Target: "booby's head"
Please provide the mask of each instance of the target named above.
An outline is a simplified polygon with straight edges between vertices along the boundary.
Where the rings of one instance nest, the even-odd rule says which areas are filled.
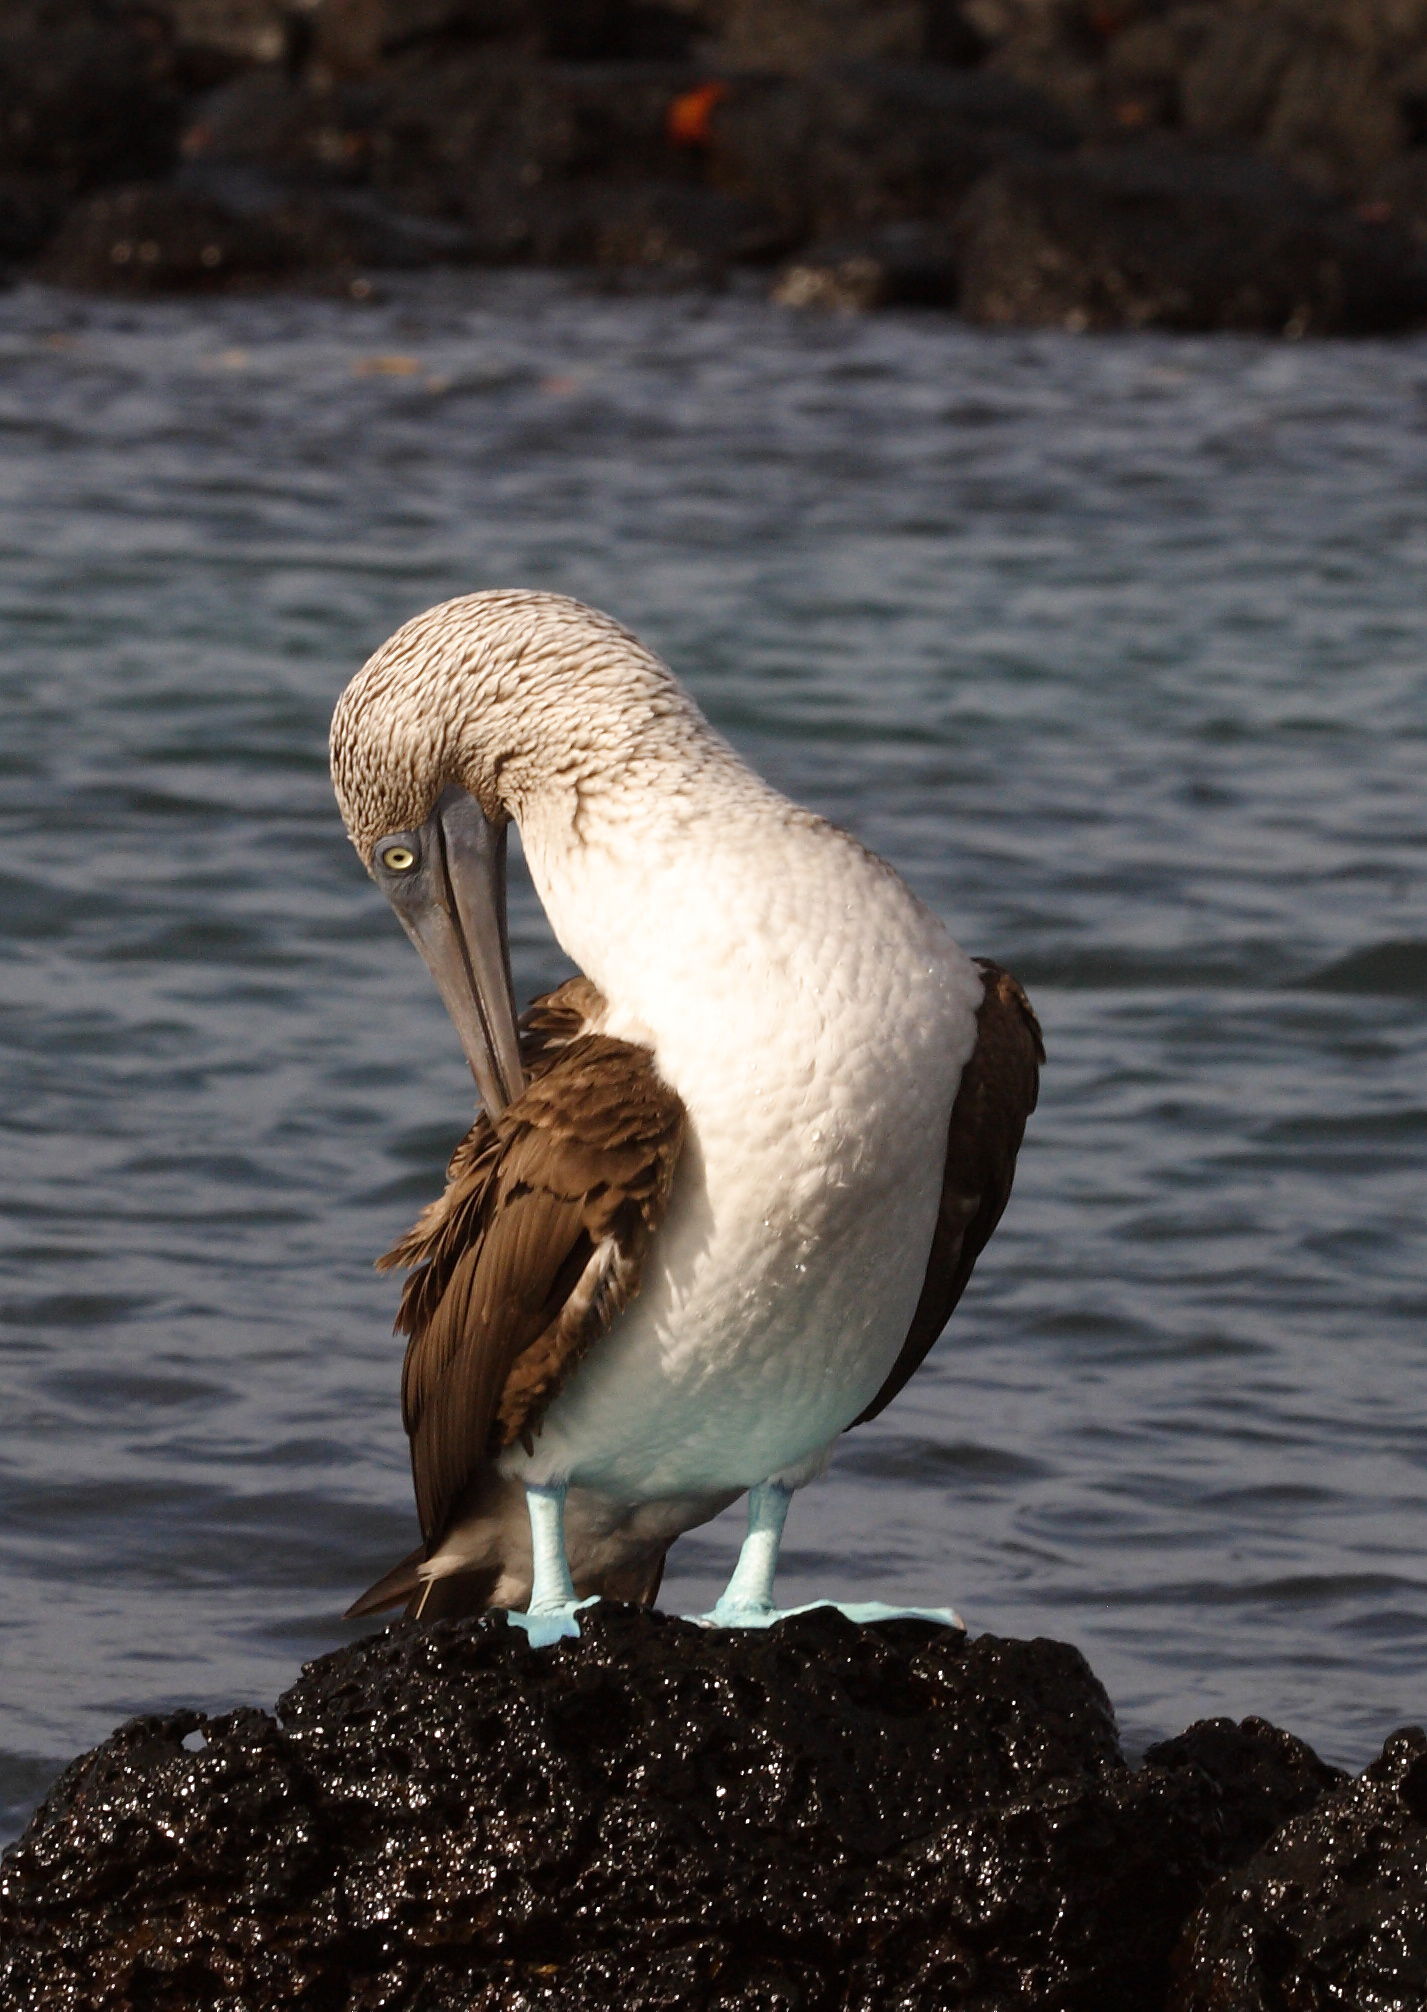
[[[671,755],[716,742],[697,708],[664,665],[612,619],[563,596],[499,590],[444,602],[407,623],[367,662],[339,699],[331,728],[331,775],[348,835],[430,969],[458,1033],[487,1109],[497,1115],[522,1089],[506,926],[505,875],[506,828],[537,814],[567,821],[574,832],[585,803],[651,763],[668,768]]]

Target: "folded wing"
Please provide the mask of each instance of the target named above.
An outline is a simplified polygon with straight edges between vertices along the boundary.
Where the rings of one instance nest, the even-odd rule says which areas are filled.
[[[427,1556],[438,1546],[482,1465],[516,1441],[532,1444],[546,1410],[574,1367],[638,1290],[644,1256],[666,1208],[686,1124],[680,1099],[657,1076],[648,1050],[590,1031],[604,1002],[589,981],[577,978],[533,1005],[521,1022],[525,1091],[493,1124],[483,1114],[451,1159],[446,1190],[381,1264],[415,1267],[404,1291],[396,1327],[410,1337],[403,1374],[403,1414],[410,1441],[418,1513]]]
[[[1040,1026],[1023,989],[1011,974],[990,960],[977,959],[986,985],[977,1017],[977,1040],[961,1076],[950,1119],[942,1197],[922,1292],[903,1348],[877,1395],[853,1423],[858,1425],[878,1415],[898,1394],[942,1332],[1007,1204],[1026,1122],[1037,1102],[1039,1069],[1045,1058]]]

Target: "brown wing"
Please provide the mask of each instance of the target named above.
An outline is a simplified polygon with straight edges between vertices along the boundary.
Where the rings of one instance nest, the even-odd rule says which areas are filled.
[[[1040,1027],[1024,991],[1012,975],[988,959],[978,959],[986,985],[977,1016],[977,1041],[962,1073],[950,1119],[942,1197],[922,1292],[903,1348],[876,1397],[853,1423],[860,1424],[879,1414],[902,1389],[944,1329],[1009,1199],[1025,1124],[1037,1101],[1039,1067],[1045,1059]]]
[[[636,1292],[647,1244],[663,1215],[684,1133],[684,1107],[657,1075],[647,1049],[584,1030],[603,1004],[590,982],[577,979],[531,1007],[523,1022],[522,1057],[528,1076],[526,1091],[493,1123],[482,1116],[452,1157],[446,1191],[381,1264],[419,1266],[407,1282],[396,1326],[410,1337],[403,1374],[403,1416],[410,1439],[418,1516],[429,1556],[482,1464],[503,1447],[537,1434],[545,1410],[580,1357]]]

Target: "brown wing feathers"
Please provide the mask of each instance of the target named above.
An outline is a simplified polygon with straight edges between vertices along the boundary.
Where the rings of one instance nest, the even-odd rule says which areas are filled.
[[[949,1125],[942,1199],[923,1288],[906,1341],[881,1390],[853,1424],[874,1418],[898,1394],[942,1332],[1008,1202],[1025,1125],[1037,1102],[1039,1067],[1046,1060],[1039,1023],[1020,984],[992,960],[977,959],[986,985],[977,1017],[977,1039],[958,1086]]]
[[[483,1115],[452,1156],[446,1190],[381,1264],[418,1266],[405,1286],[397,1326],[410,1336],[403,1378],[403,1413],[410,1439],[419,1518],[428,1550],[438,1544],[478,1468],[501,1447],[536,1435],[545,1410],[582,1354],[637,1290],[644,1253],[664,1212],[684,1132],[684,1111],[675,1093],[658,1079],[647,1050],[585,1030],[604,1003],[590,982],[578,978],[529,1008],[521,1031],[527,1090],[494,1124]]]

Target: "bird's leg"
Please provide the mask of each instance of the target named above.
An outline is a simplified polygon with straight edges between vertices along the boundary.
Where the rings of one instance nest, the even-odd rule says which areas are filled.
[[[856,1624],[907,1618],[925,1620],[964,1631],[964,1624],[953,1609],[899,1608],[877,1601],[853,1603],[818,1601],[786,1611],[773,1606],[772,1590],[792,1489],[771,1479],[749,1490],[747,1532],[731,1578],[710,1615],[698,1617],[707,1624],[724,1627],[765,1627],[788,1617],[831,1605]]]
[[[749,1491],[747,1531],[735,1568],[720,1599],[707,1619],[716,1626],[765,1626],[780,1617],[772,1602],[772,1589],[792,1490],[777,1481],[765,1481]]]
[[[562,1483],[525,1484],[532,1543],[532,1583],[526,1612],[510,1611],[508,1622],[525,1630],[533,1646],[545,1646],[560,1639],[579,1636],[578,1609],[593,1604],[593,1600],[577,1600],[566,1553],[564,1531],[566,1485]]]

